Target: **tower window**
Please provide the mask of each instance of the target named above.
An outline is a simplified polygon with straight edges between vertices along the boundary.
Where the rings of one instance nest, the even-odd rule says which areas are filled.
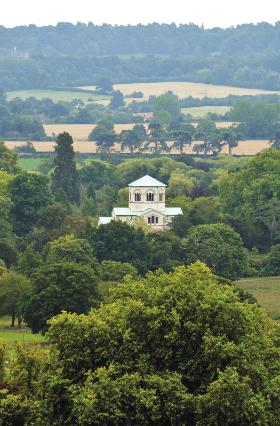
[[[148,224],[158,224],[158,217],[156,216],[150,216],[152,217],[148,217]]]
[[[163,193],[160,193],[159,196],[159,202],[162,202],[164,198],[164,197]]]
[[[140,200],[141,202],[141,193],[138,192],[134,194],[134,200],[139,202]]]
[[[146,200],[149,201],[154,201],[154,193],[150,192],[146,194]]]

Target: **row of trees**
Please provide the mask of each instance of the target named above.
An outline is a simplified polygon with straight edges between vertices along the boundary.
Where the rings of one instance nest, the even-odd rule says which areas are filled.
[[[89,140],[95,141],[97,146],[100,150],[109,152],[113,149],[116,142],[119,142],[122,150],[128,150],[131,154],[135,151],[170,152],[177,149],[182,156],[186,146],[190,146],[196,141],[200,142],[193,145],[193,150],[198,153],[218,155],[221,152],[224,146],[227,146],[230,154],[232,153],[232,148],[236,147],[242,138],[242,134],[238,126],[233,125],[226,129],[218,129],[214,121],[206,120],[201,120],[196,127],[192,124],[177,122],[179,123],[172,123],[167,127],[159,122],[154,121],[149,124],[147,129],[142,125],[136,125],[130,130],[123,130],[118,136],[114,130],[114,123],[107,121],[100,121],[89,135]]]

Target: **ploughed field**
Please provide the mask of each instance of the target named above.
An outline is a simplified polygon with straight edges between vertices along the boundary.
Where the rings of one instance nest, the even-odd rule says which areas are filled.
[[[252,294],[256,299],[258,304],[264,308],[269,314],[272,318],[276,320],[280,320],[280,276],[275,277],[248,278],[244,278],[236,282],[236,286]]]

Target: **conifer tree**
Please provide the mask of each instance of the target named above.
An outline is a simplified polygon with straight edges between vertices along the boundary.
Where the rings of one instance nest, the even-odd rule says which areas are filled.
[[[65,132],[58,135],[57,140],[57,145],[55,149],[56,155],[54,162],[55,166],[52,178],[52,189],[55,195],[56,194],[63,191],[65,194],[69,202],[79,204],[80,202],[80,198],[79,179],[74,158],[73,140],[70,134]]]

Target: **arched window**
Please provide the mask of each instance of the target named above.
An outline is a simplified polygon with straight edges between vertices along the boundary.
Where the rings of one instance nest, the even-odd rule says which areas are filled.
[[[159,193],[159,202],[165,201],[164,200],[164,194],[163,193]]]
[[[138,202],[141,201],[141,193],[137,192],[135,192],[134,195],[134,201]]]
[[[153,202],[154,200],[154,193],[152,192],[148,192],[146,195],[146,200],[149,202]]]
[[[158,217],[156,216],[152,216],[148,217],[148,224],[158,224]]]

